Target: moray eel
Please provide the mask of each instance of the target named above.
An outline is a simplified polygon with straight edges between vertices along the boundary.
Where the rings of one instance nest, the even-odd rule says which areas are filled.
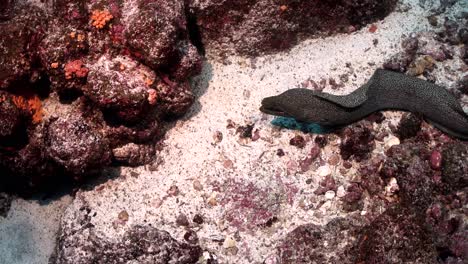
[[[442,131],[459,139],[468,140],[468,116],[457,101],[445,88],[417,78],[378,68],[367,83],[348,95],[340,96],[301,88],[291,89],[279,95],[265,98],[262,101],[261,112],[277,116],[291,117],[300,122],[315,123],[327,128],[335,128],[345,126],[362,119],[374,112],[384,110],[394,110],[409,111],[422,116],[427,121]]]

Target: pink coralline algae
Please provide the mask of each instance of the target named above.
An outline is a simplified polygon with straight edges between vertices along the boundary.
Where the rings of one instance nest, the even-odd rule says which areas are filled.
[[[252,183],[248,183],[231,181],[226,186],[223,197],[220,203],[221,205],[226,207],[224,218],[230,223],[230,225],[241,231],[250,230],[253,228],[259,228],[266,224],[278,214],[280,206],[281,191],[279,192],[269,188],[261,188]]]

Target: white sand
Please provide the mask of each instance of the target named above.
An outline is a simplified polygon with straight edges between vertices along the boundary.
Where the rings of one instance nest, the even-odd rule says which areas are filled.
[[[316,39],[303,42],[288,52],[256,59],[254,69],[252,60],[240,58],[228,58],[233,64],[225,65],[212,61],[206,63],[203,74],[193,81],[199,100],[184,120],[180,120],[166,135],[165,149],[158,155],[163,162],[155,171],[149,171],[147,167],[133,168],[122,168],[121,177],[96,186],[92,191],[80,191],[62,219],[69,226],[75,225],[73,214],[85,201],[97,215],[91,219],[97,231],[107,235],[110,240],[117,239],[127,228],[137,224],[150,224],[171,234],[182,242],[185,229],[176,225],[175,220],[179,213],[185,213],[190,221],[196,213],[204,216],[204,224],[196,231],[203,248],[216,253],[221,263],[260,263],[273,252],[277,242],[298,225],[309,223],[323,224],[343,213],[336,209],[337,197],[332,198],[316,210],[307,210],[308,205],[312,207],[324,200],[324,196],[317,197],[313,192],[322,178],[316,165],[308,172],[287,171],[287,167],[305,158],[312,145],[311,141],[303,150],[289,145],[289,139],[300,132],[285,130],[278,133],[270,123],[272,118],[262,115],[258,109],[262,98],[276,94],[296,86],[309,78],[316,81],[331,77],[338,81],[341,74],[347,73],[351,75],[345,89],[334,91],[328,87],[325,91],[335,93],[348,93],[363,84],[383,61],[399,51],[401,35],[429,29],[425,11],[418,4],[419,0],[403,0],[399,10],[410,7],[407,12],[397,11],[375,25],[379,28],[376,33],[370,33],[368,27],[349,35],[339,35],[323,39]],[[277,200],[276,215],[279,221],[269,228],[259,228],[239,233],[235,244],[238,249],[236,256],[215,241],[233,235],[236,231],[224,217],[225,213],[233,209],[231,205],[224,207],[219,204],[212,206],[208,202],[219,201],[230,194],[214,192],[215,182],[222,183],[229,179],[239,182],[252,182],[259,188],[270,188],[275,198],[267,198],[268,202]],[[7,263],[28,263],[32,259],[43,260],[50,251],[51,236],[44,237],[44,249],[37,249],[37,240],[41,235],[41,219],[46,215],[28,202],[21,201],[22,205],[15,205],[11,216],[5,220],[0,219],[0,255],[9,257]],[[226,128],[228,118],[241,126],[252,122],[260,131],[261,139],[254,142],[240,141],[234,130]],[[353,170],[343,176],[335,167],[330,166],[331,174],[342,184],[357,176]],[[128,211],[129,219],[125,225],[113,225],[122,210]],[[338,142],[334,141],[321,153],[324,159],[334,153]],[[181,193],[176,197],[168,197],[167,192],[172,185],[176,185]],[[223,133],[223,141],[215,146],[213,136],[217,130]],[[192,187],[195,179],[203,185],[203,190],[197,191]],[[287,155],[281,158],[276,155],[277,148],[282,148]],[[233,168],[225,168],[226,159],[232,161]],[[13,238],[11,242],[4,242],[4,236]],[[29,212],[30,218],[23,216],[22,211]],[[8,226],[16,226],[16,231],[11,231]],[[378,146],[375,151],[382,151],[383,146]],[[131,177],[132,173],[138,173],[139,177]],[[374,46],[373,39],[378,39],[378,44]],[[306,179],[312,179],[312,183],[306,184]],[[55,228],[43,232],[50,234]],[[8,253],[13,247],[19,250]],[[345,63],[352,63],[348,69]]]

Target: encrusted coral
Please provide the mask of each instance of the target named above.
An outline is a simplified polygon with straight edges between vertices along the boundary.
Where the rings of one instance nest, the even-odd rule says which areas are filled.
[[[89,70],[84,66],[82,61],[80,60],[75,60],[67,63],[66,63],[64,68],[65,70],[65,77],[66,79],[77,78],[83,78],[87,76]]]
[[[37,51],[36,46],[45,33],[47,14],[39,8],[34,6],[17,4],[11,9],[12,14],[10,19],[6,21],[0,21],[0,30],[2,33],[0,39],[0,89],[7,88],[11,83],[31,74],[33,70],[33,65],[37,57]]]
[[[33,124],[37,124],[41,122],[43,117],[43,114],[42,103],[38,96],[37,95],[33,95],[28,97],[22,96],[13,96],[13,101],[16,106],[27,113],[31,116],[32,122]]]
[[[121,56],[113,58],[105,55],[98,59],[96,63],[90,64],[90,70],[88,80],[88,85],[83,88],[83,93],[102,109],[112,110],[115,116],[125,121],[136,121],[147,109],[150,104],[149,97],[150,89],[158,84],[156,75],[152,70],[145,66],[140,64],[131,58]]]
[[[92,26],[96,27],[96,28],[100,29],[104,28],[109,21],[113,18],[113,15],[107,10],[94,10],[91,15],[91,22]]]
[[[84,119],[80,114],[75,112],[65,116],[63,116],[51,121],[47,126],[45,142],[48,156],[54,161],[62,166],[69,172],[77,176],[81,176],[81,174],[90,173],[94,169],[99,169],[104,165],[109,164],[111,160],[111,155],[108,141],[98,130],[95,125]]]
[[[0,138],[11,136],[15,131],[20,124],[21,120],[21,115],[22,115],[21,111],[18,107],[13,101],[13,97],[4,91],[0,91],[0,114],[2,117],[2,122],[0,122]]]
[[[151,162],[155,155],[155,142],[161,134],[161,118],[184,115],[194,100],[188,78],[201,71],[201,57],[195,47],[191,44],[185,23],[184,1],[155,1],[151,3],[141,0],[135,1],[65,1],[51,2],[49,10],[43,10],[35,5],[13,1],[3,10],[0,28],[5,33],[0,36],[0,90],[2,88],[0,109],[2,121],[0,127],[0,167],[6,176],[1,178],[2,183],[34,189],[53,175],[63,174],[79,178],[98,170],[114,161],[130,165],[138,165]]]

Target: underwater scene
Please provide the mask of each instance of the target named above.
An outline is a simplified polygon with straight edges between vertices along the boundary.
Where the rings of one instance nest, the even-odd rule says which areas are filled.
[[[0,264],[382,264],[405,263],[428,264],[468,264],[468,0],[0,0]]]

